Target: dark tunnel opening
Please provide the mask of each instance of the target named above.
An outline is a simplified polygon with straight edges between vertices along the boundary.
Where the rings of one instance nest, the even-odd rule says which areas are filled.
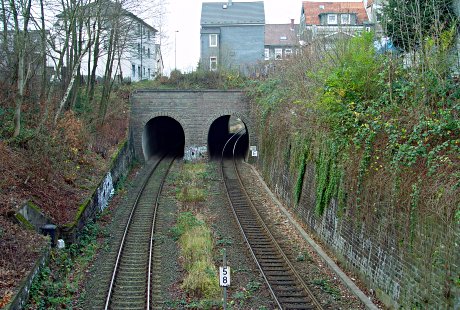
[[[144,128],[142,140],[144,156],[146,160],[153,156],[160,156],[169,153],[171,157],[174,155],[182,157],[184,156],[185,139],[184,131],[179,122],[170,117],[164,116],[156,117],[148,121]]]
[[[244,136],[240,138],[240,139],[235,150],[235,155],[239,158],[246,158],[249,148],[249,137],[248,132],[245,124],[239,119],[229,115],[225,115],[220,117],[213,122],[210,127],[208,135],[208,148],[209,156],[210,160],[219,160],[221,157],[223,148],[228,139],[235,133],[242,129],[246,129],[240,133]],[[232,139],[233,143],[230,149],[233,150],[233,144],[236,139]]]

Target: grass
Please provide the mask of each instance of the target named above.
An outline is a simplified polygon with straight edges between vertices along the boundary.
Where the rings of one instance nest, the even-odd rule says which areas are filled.
[[[316,279],[312,281],[313,284],[320,287],[323,291],[333,296],[334,299],[340,299],[341,292],[340,294],[340,292],[337,288],[333,287],[329,281],[325,279]]]
[[[182,285],[182,289],[195,301],[199,298],[199,308],[207,308],[208,306],[216,303],[220,295],[221,290],[219,286],[217,270],[213,261],[213,255],[214,243],[210,226],[202,219],[206,218],[197,210],[198,203],[206,200],[205,181],[208,176],[206,169],[206,165],[202,163],[184,164],[183,168],[177,178],[177,186],[176,199],[182,203],[182,212],[178,215],[177,224],[170,230],[178,241],[182,259],[182,264],[186,272]]]
[[[176,234],[180,234],[179,241],[180,249],[183,260],[183,266],[187,272],[182,284],[182,288],[190,295],[206,299],[215,299],[219,297],[220,293],[216,267],[213,263],[213,243],[211,231],[205,222],[201,221],[190,212],[185,212],[180,214],[177,225],[174,230]]]
[[[206,165],[203,163],[189,163],[184,165],[183,170],[182,170],[178,179],[178,189],[176,193],[176,199],[181,202],[187,204],[192,204],[205,201],[206,197],[206,191],[203,187],[203,182],[207,176]]]

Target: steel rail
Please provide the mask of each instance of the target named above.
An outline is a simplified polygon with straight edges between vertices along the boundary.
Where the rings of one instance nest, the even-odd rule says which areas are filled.
[[[276,240],[266,225],[245,189],[241,176],[238,170],[235,157],[234,155],[231,160],[237,177],[238,183],[242,193],[248,202],[250,207],[254,214],[257,222],[261,225],[263,230],[270,240],[289,268],[293,275],[312,302],[317,309],[323,309],[323,308],[301,277]],[[255,262],[259,269],[277,305],[281,309],[283,309],[282,305],[278,298],[263,269],[259,262],[257,257],[248,239],[234,207],[230,197],[228,185],[225,181],[223,157],[222,155],[221,166],[221,170],[226,188],[227,188],[227,197],[232,207],[232,211],[245,241]],[[235,153],[237,144],[242,135],[240,135],[236,140],[233,149],[233,156]],[[229,142],[233,139],[235,135],[240,133],[243,129],[231,137],[227,142],[224,147],[225,148]],[[224,149],[222,153],[224,153]]]
[[[155,227],[157,215],[158,205],[159,207],[159,201],[164,184],[165,179],[168,174],[171,167],[177,157],[174,157],[171,161],[165,174],[165,178],[162,181],[159,188],[157,198],[156,196],[155,202],[154,213],[152,221],[152,225],[150,237],[149,254],[148,272],[147,291],[147,310],[150,310],[151,281],[152,260],[153,252]]]
[[[263,270],[245,233],[241,223],[237,214],[234,208],[232,206],[232,212],[240,230],[241,234],[247,245],[253,259],[255,263],[259,269],[262,275],[275,302],[280,309],[283,309],[270,283],[269,282],[267,277]],[[243,129],[233,135],[228,139],[223,148],[221,162],[221,169],[222,177],[224,181],[224,185],[226,186],[226,195],[231,205],[233,204],[230,197],[228,185],[225,181],[224,166],[224,158],[223,154],[228,143],[238,134],[245,130]],[[233,149],[234,152],[236,144],[236,142]],[[237,141],[240,139],[238,137]]]
[[[119,269],[120,260],[122,256],[127,234],[131,224],[134,213],[138,205],[138,203],[143,193],[148,182],[159,165],[166,156],[166,154],[158,159],[153,165],[141,187],[137,195],[127,221],[121,241],[117,255],[108,291],[104,309],[108,310],[109,308],[114,286],[116,277]],[[150,291],[149,289],[147,292],[147,299],[149,299]],[[174,160],[172,160],[170,165],[171,165]],[[159,191],[158,196],[161,195]]]

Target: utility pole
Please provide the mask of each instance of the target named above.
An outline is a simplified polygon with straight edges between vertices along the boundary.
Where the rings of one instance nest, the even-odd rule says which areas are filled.
[[[175,70],[177,70],[177,61],[176,63],[177,57],[177,33],[180,31],[176,30],[175,33],[175,42],[174,46],[175,58]]]

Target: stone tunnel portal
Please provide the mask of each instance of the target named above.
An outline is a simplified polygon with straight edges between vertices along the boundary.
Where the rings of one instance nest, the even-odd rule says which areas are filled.
[[[146,160],[155,155],[160,155],[166,152],[167,153],[171,151],[176,155],[183,158],[185,143],[185,138],[184,131],[180,123],[170,117],[164,116],[161,116],[150,119],[144,127],[142,138],[142,146],[145,160]]]
[[[238,145],[236,152],[237,157],[246,158],[248,154],[249,148],[249,135],[247,127],[240,119],[233,116],[228,115],[224,115],[216,119],[211,125],[208,134],[208,149],[209,159],[213,160],[217,160],[221,158],[223,148],[228,139],[235,133],[242,129],[246,129],[243,134],[243,137],[239,140]]]

